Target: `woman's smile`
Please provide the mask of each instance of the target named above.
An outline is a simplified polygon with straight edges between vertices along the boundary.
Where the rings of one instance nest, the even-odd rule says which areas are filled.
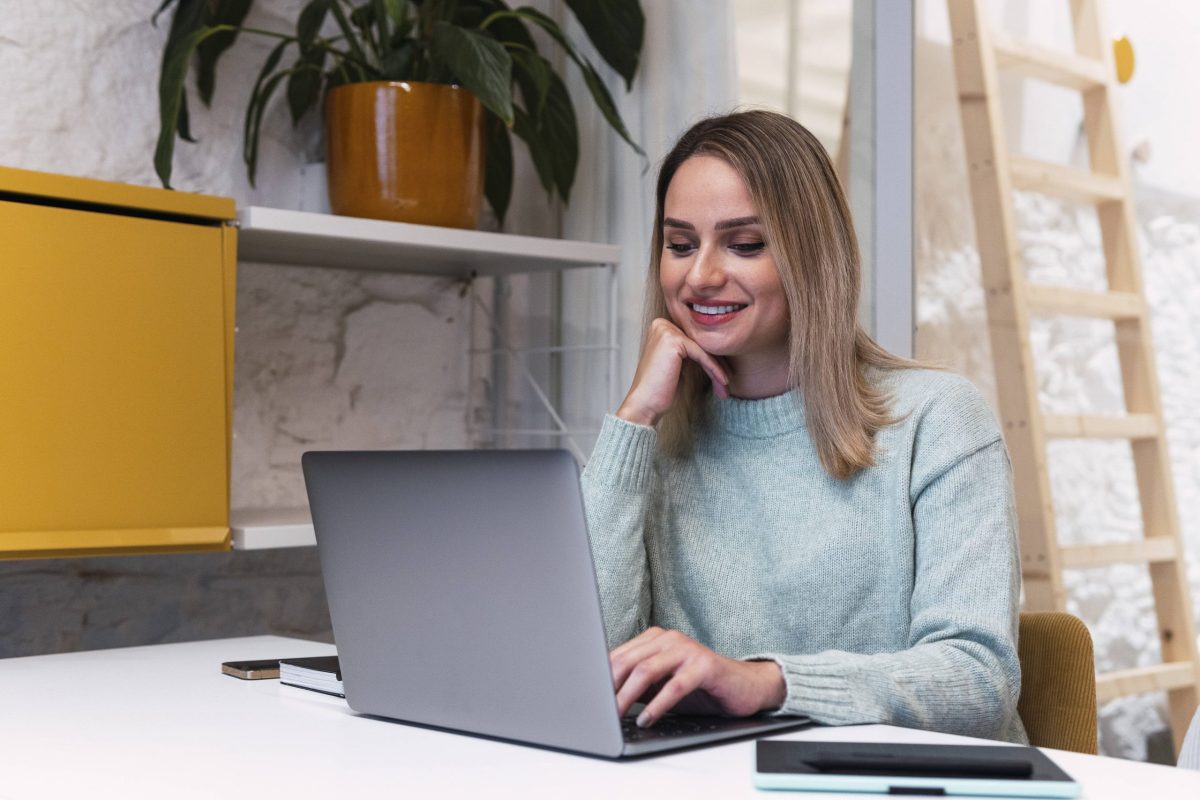
[[[688,301],[686,304],[694,321],[698,324],[706,326],[717,326],[732,320],[736,314],[746,308],[749,304],[712,300],[710,301]]]

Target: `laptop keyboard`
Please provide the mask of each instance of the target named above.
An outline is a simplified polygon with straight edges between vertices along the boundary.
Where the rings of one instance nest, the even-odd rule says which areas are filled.
[[[733,720],[725,717],[705,716],[667,715],[648,728],[638,728],[635,717],[623,717],[621,721],[623,738],[627,742],[634,742],[697,735],[738,727],[737,722],[745,724],[745,720]]]

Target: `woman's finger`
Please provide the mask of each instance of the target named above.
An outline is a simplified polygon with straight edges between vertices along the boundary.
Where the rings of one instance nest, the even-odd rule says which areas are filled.
[[[671,677],[684,660],[680,653],[666,650],[640,661],[631,671],[627,679],[621,686],[616,696],[619,714],[623,716],[634,703],[639,701],[653,686]]]
[[[647,641],[654,639],[666,632],[663,628],[656,626],[652,626],[623,643],[614,648],[610,651],[610,655],[616,655],[622,653]]]
[[[657,638],[667,631],[654,625],[646,630],[614,648],[609,653],[611,663],[624,658],[630,651],[641,647]]]
[[[674,707],[683,699],[700,687],[705,677],[703,670],[690,665],[676,670],[672,678],[666,682],[638,716],[637,723],[639,727],[647,727],[653,724]]]
[[[728,397],[727,387],[729,382],[728,376],[723,368],[714,357],[704,350],[693,340],[683,336],[683,343],[687,357],[698,363],[709,376],[713,383],[714,391],[721,397]]]
[[[626,680],[631,672],[638,664],[662,651],[669,646],[674,636],[672,632],[661,631],[655,636],[632,640],[624,645],[619,653],[615,650],[610,655],[610,665],[613,674],[614,688],[619,690]]]

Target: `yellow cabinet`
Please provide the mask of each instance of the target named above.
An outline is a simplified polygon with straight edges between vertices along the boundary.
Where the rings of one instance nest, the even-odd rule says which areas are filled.
[[[229,482],[236,243],[232,200],[0,168],[0,557],[15,558],[115,553],[226,549],[229,545]]]

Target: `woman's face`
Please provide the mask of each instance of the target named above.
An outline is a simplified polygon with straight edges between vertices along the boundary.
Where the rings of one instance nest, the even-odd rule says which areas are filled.
[[[729,358],[737,370],[739,361],[758,370],[787,368],[789,312],[778,271],[749,191],[739,174],[724,160],[710,155],[696,155],[682,162],[669,184],[664,203],[663,251],[660,266],[660,283],[671,319],[708,353]]]

